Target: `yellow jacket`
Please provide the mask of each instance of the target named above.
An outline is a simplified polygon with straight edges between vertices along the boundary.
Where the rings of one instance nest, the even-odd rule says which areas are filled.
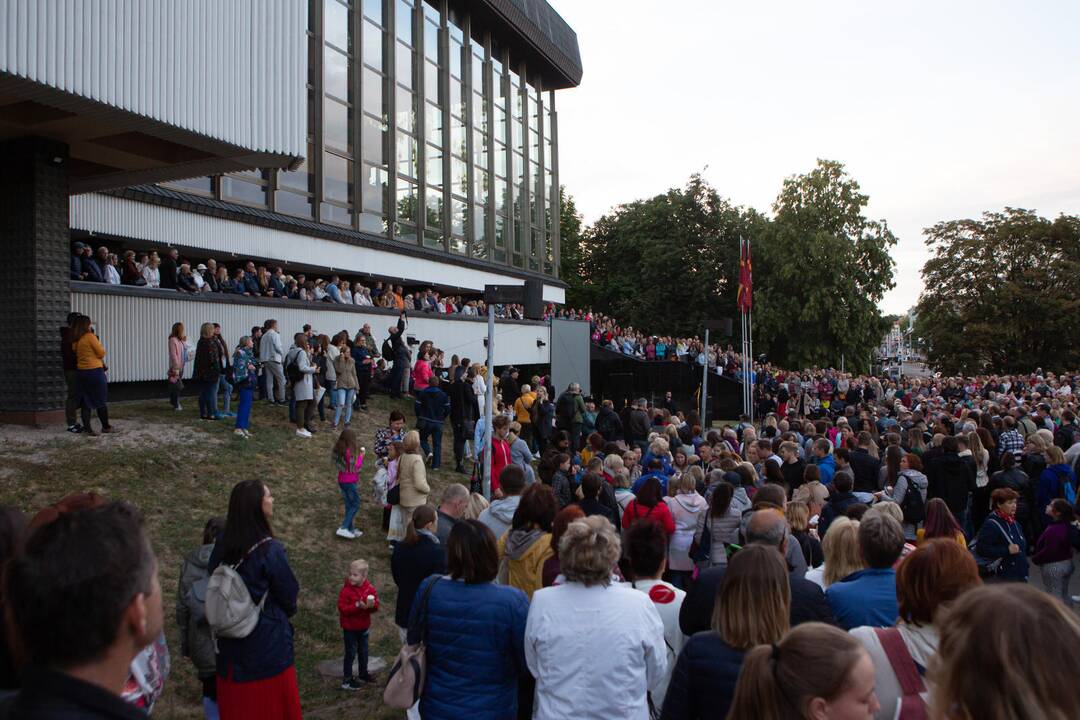
[[[498,542],[498,549],[500,564],[500,582],[524,591],[531,601],[534,592],[542,588],[542,574],[544,563],[554,554],[551,545],[551,533],[544,532],[522,552],[507,554],[506,549],[509,534],[516,532],[512,529],[505,532]],[[523,533],[528,531],[517,531]]]
[[[426,504],[430,488],[426,478],[426,469],[423,457],[417,454],[405,453],[398,459],[398,484],[400,488],[400,505],[404,507],[415,507]]]
[[[76,356],[76,369],[81,370],[86,370],[104,367],[103,359],[106,353],[102,345],[94,333],[88,332],[72,345]]]
[[[517,422],[523,425],[531,423],[530,410],[536,399],[536,393],[531,391],[522,395],[515,401],[514,408]]]

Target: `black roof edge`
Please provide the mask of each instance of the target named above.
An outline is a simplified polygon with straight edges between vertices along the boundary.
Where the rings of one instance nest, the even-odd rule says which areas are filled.
[[[482,0],[473,7],[474,14],[479,9],[487,9],[492,21],[506,28],[525,42],[526,51],[537,56],[555,72],[555,78],[541,72],[550,85],[547,89],[563,89],[579,86],[583,73],[582,62],[576,33],[556,11],[544,0]]]

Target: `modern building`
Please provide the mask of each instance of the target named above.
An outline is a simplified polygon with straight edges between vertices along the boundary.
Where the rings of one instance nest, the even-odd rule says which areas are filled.
[[[544,0],[196,0],[115,0],[129,18],[106,17],[100,3],[63,4],[67,24],[57,28],[31,0],[0,0],[0,17],[24,19],[27,42],[19,52],[0,46],[0,137],[18,137],[17,132],[61,139],[78,155],[78,171],[71,169],[69,240],[139,250],[177,247],[184,256],[215,259],[231,268],[247,260],[317,276],[354,275],[453,293],[479,293],[488,284],[522,284],[527,277],[543,279],[545,301],[563,302],[565,285],[559,280],[559,190],[556,91],[578,85],[582,72],[576,34]],[[72,308],[91,314],[114,357],[110,381],[144,381],[164,377],[165,339],[146,339],[136,328],[182,320],[190,327],[217,320],[235,337],[272,315],[291,333],[293,321],[353,329],[368,321],[379,331],[390,323],[374,308],[304,307],[268,299],[183,297],[140,289],[72,282],[69,302],[40,327],[39,351],[55,342],[56,319]],[[5,111],[10,58],[39,55],[58,54],[49,71],[66,67],[89,86],[130,94],[148,104],[134,109],[150,130],[122,125],[102,139],[103,126],[121,123],[116,117],[95,117],[98,126],[81,134],[43,133],[68,121],[48,114],[69,111],[56,98],[25,97],[46,107],[44,124],[25,129]],[[444,347],[483,356],[484,323],[457,318],[443,323],[425,319],[414,330]],[[524,322],[502,331],[528,340],[496,343],[496,362],[548,363],[550,338],[545,328]],[[65,286],[66,258],[54,256],[40,280]],[[196,123],[205,112],[230,133],[215,135]],[[114,49],[91,42],[102,30],[111,30]],[[175,130],[151,111],[175,113]],[[42,376],[61,377],[51,356]],[[17,406],[0,394],[0,412]],[[160,38],[132,32],[150,26]],[[270,142],[286,135],[291,145]],[[71,62],[73,47],[84,56]]]

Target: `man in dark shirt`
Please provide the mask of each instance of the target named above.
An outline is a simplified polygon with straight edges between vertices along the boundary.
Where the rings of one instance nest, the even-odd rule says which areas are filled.
[[[178,261],[178,250],[175,248],[169,248],[162,256],[159,268],[160,282],[160,288],[165,289],[177,289]]]
[[[858,446],[851,454],[850,463],[854,480],[854,492],[873,493],[879,491],[878,482],[881,463],[870,454],[869,449],[872,443],[871,433],[862,430],[858,435]]]
[[[440,380],[438,375],[432,375],[429,379],[428,387],[418,392],[415,407],[417,418],[417,422],[421,445],[423,450],[430,460],[432,470],[439,469],[441,462],[443,425],[451,409],[449,396],[439,387]],[[430,436],[431,446],[427,443]]]
[[[67,512],[55,507],[60,516],[32,530],[24,546],[7,565],[8,580],[5,601],[19,645],[27,662],[22,674],[22,687],[18,694],[0,703],[0,718],[59,718],[145,720],[148,714],[120,698],[134,658],[163,631],[162,599],[155,557],[138,511],[123,502]]]
[[[719,588],[727,566],[714,566],[701,572],[696,582],[688,592],[680,610],[679,623],[681,631],[689,637],[695,633],[711,629],[713,611]],[[790,626],[808,622],[836,623],[824,593],[819,586],[793,572],[789,577],[791,591]],[[746,534],[748,544],[761,544],[777,548],[782,556],[786,554],[788,533],[787,524],[782,514],[775,510],[767,509],[754,512],[747,527]]]
[[[76,242],[73,246],[72,254],[70,260],[70,279],[80,281],[85,279],[85,273],[83,267],[83,258],[85,254],[86,245],[81,242]]]

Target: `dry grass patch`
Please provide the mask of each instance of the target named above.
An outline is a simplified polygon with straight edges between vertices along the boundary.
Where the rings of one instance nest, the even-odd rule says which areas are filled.
[[[401,714],[382,706],[380,686],[348,694],[316,673],[316,664],[344,653],[335,602],[350,560],[363,557],[371,564],[371,578],[380,591],[383,609],[374,616],[370,640],[371,655],[392,658],[400,647],[392,613],[397,593],[389,571],[389,550],[381,527],[382,509],[374,505],[370,482],[375,469],[370,461],[362,471],[361,509],[355,524],[365,532],[361,539],[349,542],[333,536],[344,511],[329,453],[336,435],[327,427],[308,441],[295,436],[284,409],[256,403],[251,428],[254,437],[247,442],[233,435],[231,422],[199,422],[194,406],[176,414],[162,401],[114,404],[109,411],[121,433],[94,438],[76,436],[56,428],[40,430],[0,425],[0,502],[32,513],[72,491],[91,490],[136,504],[144,513],[159,561],[169,645],[173,653],[173,669],[164,694],[154,712],[155,719],[201,719],[200,689],[189,661],[179,656],[180,641],[174,618],[177,585],[183,556],[200,543],[202,527],[211,515],[225,516],[231,486],[244,478],[259,477],[275,492],[275,532],[285,545],[301,587],[298,612],[293,620],[296,632],[296,664],[305,716],[312,718],[397,718]],[[353,413],[353,424],[362,444],[371,449],[375,432],[395,406],[412,418],[411,403],[373,397],[369,413]],[[435,501],[447,483],[465,481],[461,476],[443,470],[429,474]],[[444,442],[444,467],[452,467],[449,427]]]

